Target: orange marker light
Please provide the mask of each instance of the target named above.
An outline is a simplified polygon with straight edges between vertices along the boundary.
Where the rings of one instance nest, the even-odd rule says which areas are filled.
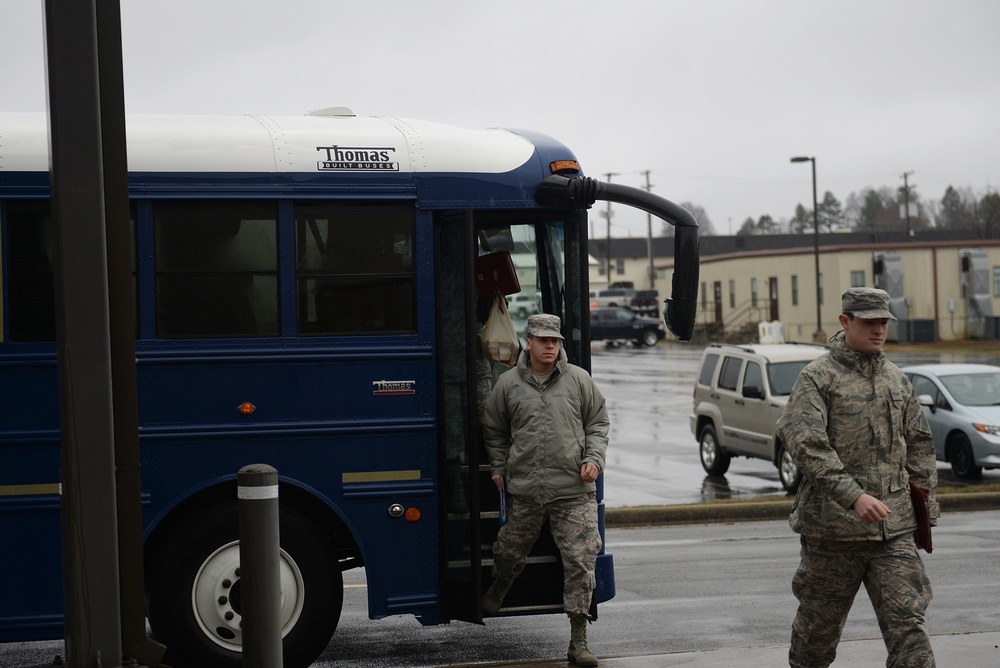
[[[243,402],[238,408],[239,412],[244,415],[250,415],[257,409],[252,403],[248,402]]]
[[[421,518],[421,514],[418,508],[412,507],[406,510],[405,515],[405,519],[409,522],[416,522]]]
[[[550,163],[550,170],[553,174],[569,172],[578,173],[580,170],[578,162],[574,160],[558,160]]]

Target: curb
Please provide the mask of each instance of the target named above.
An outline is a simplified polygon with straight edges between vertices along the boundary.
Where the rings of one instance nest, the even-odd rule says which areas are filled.
[[[639,526],[726,523],[741,521],[762,521],[787,519],[792,509],[792,499],[767,502],[725,503],[706,503],[682,505],[622,507],[605,509],[605,526],[610,527],[635,527]],[[942,512],[961,512],[991,510],[1000,510],[1000,493],[992,492],[949,494],[938,497]]]

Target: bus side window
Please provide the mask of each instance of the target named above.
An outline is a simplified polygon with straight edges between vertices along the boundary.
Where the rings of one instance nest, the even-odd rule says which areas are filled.
[[[412,205],[370,205],[322,203],[297,206],[295,216],[297,293],[297,318],[299,334],[342,334],[407,333],[416,331],[416,282],[414,260],[414,218]]]
[[[52,341],[56,340],[56,290],[54,274],[55,230],[48,201],[42,202],[6,202],[7,256],[8,317],[9,340],[13,342],[29,342]],[[135,227],[136,213],[134,203],[130,208],[130,245],[131,251],[133,314],[137,311],[135,279]],[[0,318],[0,340],[2,340],[3,322]]]
[[[276,208],[273,204],[237,202],[183,202],[158,204],[154,211],[154,230],[156,266],[157,336],[163,338],[272,336],[278,335],[277,228]]]
[[[56,339],[54,276],[53,271],[54,229],[47,202],[43,204],[7,204],[7,289],[9,302],[8,317],[9,340],[17,342],[52,341]]]

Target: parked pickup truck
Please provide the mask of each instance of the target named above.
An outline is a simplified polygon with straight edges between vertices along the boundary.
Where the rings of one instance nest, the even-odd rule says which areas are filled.
[[[660,318],[661,303],[658,296],[658,292],[654,289],[635,290],[634,305],[628,308],[641,315],[649,317]]]
[[[660,305],[657,291],[653,289],[615,288],[609,288],[592,293],[591,307],[622,307],[627,308],[637,314],[656,318],[660,317]]]

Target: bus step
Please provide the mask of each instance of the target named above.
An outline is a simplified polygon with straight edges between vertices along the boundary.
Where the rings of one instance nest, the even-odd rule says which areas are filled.
[[[479,473],[490,473],[492,469],[491,465],[489,463],[481,464],[478,464],[476,468]],[[467,464],[459,464],[459,470],[463,473],[468,473],[471,467]]]
[[[562,612],[564,607],[560,604],[557,605],[553,604],[547,605],[541,604],[539,605],[509,606],[511,607],[504,606],[499,609],[498,613],[524,614],[529,613],[552,612]]]
[[[527,558],[527,565],[535,564],[552,563],[557,562],[557,557],[553,555],[537,556]],[[449,570],[458,569],[468,569],[471,565],[471,561],[467,559],[462,559],[458,560],[450,560],[446,563]],[[493,560],[489,558],[482,558],[480,565],[482,567],[493,566]]]
[[[446,516],[449,521],[467,521],[471,519],[471,514],[467,512],[448,512]],[[485,519],[499,521],[499,510],[493,511],[484,511],[480,512],[479,517],[481,519]]]
[[[559,560],[557,555],[539,555],[535,556],[529,556],[526,561],[526,565],[553,563],[557,563]],[[494,561],[492,558],[484,556],[481,560],[481,566],[492,566]],[[489,552],[485,548],[483,552]]]

